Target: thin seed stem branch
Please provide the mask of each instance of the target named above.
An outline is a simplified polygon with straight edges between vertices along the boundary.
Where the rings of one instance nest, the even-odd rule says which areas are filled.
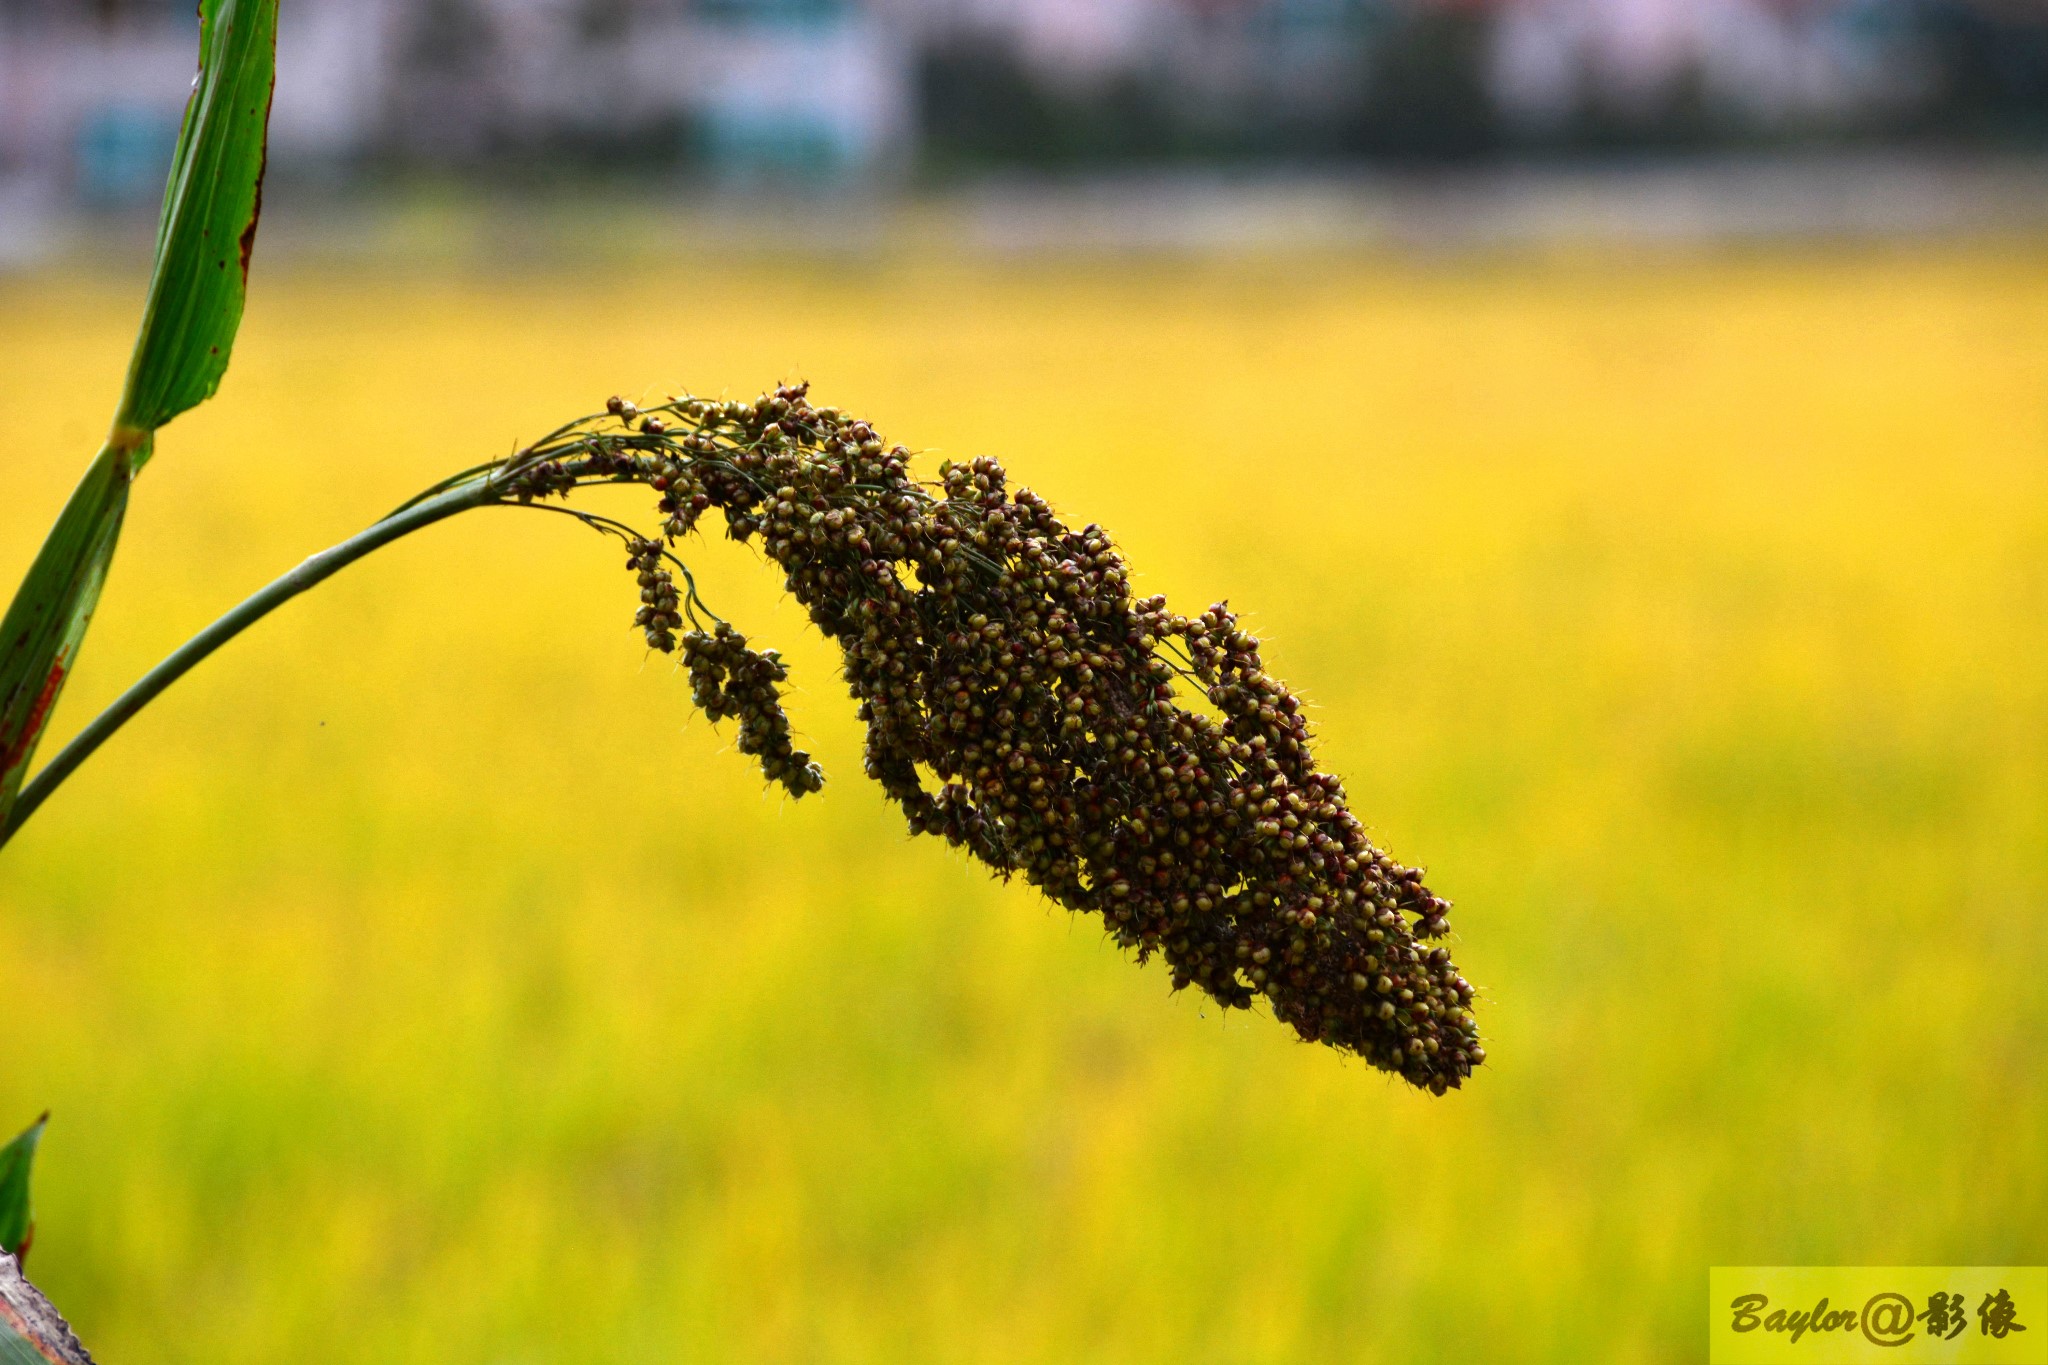
[[[185,673],[270,612],[364,556],[412,532],[456,514],[494,501],[501,493],[498,479],[485,477],[447,489],[384,518],[357,535],[312,556],[258,591],[180,646],[106,708],[54,756],[21,791],[0,833],[1,847],[68,776],[122,726]]]

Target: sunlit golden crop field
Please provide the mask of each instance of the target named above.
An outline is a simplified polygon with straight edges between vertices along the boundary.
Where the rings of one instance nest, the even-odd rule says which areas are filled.
[[[1434,1101],[1254,1016],[1219,1017],[1073,920],[902,828],[860,773],[857,728],[825,647],[748,549],[707,543],[692,562],[714,606],[793,658],[796,718],[834,781],[801,805],[773,795],[628,627],[635,591],[614,549],[565,519],[483,511],[383,552],[239,640],[104,749],[0,858],[0,964],[9,1019],[0,1127],[55,1109],[40,1168],[35,1276],[108,1362],[1263,1362],[1685,1361],[1703,1358],[1709,1265],[2042,1263],[2048,1241],[2048,247],[1997,244],[1628,258],[873,261],[413,273],[258,262],[248,320],[221,400],[170,427],[144,480],[59,735],[233,599],[427,485],[620,392],[752,390],[795,376],[932,456],[993,453],[1075,520],[1100,520],[1184,610],[1226,596],[1269,640],[1268,661],[1314,701],[1323,751],[1379,839],[1457,901],[1458,961],[1481,987],[1491,1061],[1468,1090]],[[0,281],[0,576],[10,590],[95,442],[125,363],[140,281],[115,273]]]

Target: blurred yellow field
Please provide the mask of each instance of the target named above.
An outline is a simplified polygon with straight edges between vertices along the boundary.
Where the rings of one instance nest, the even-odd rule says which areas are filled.
[[[749,549],[710,542],[691,561],[714,606],[792,658],[795,718],[833,779],[819,798],[784,801],[688,705],[688,686],[628,628],[634,592],[613,548],[568,521],[487,510],[405,541],[275,616],[172,691],[80,773],[0,860],[0,957],[12,1019],[0,1127],[55,1109],[40,1168],[35,1277],[109,1362],[1678,1362],[1701,1358],[1712,1264],[2018,1265],[2048,1260],[2048,636],[2048,250],[2033,244],[1651,258],[802,263],[405,277],[261,264],[223,397],[164,433],[55,738],[243,593],[414,492],[621,392],[755,391],[792,376],[933,456],[993,453],[1074,521],[1100,520],[1183,611],[1226,596],[1268,640],[1268,661],[1314,701],[1323,754],[1382,843],[1457,900],[1458,962],[1480,986],[1490,1062],[1466,1091],[1437,1100],[1125,963],[1097,931],[917,840],[861,776],[857,728],[832,659]],[[13,585],[92,448],[125,364],[140,285],[113,275],[0,281],[0,578]]]

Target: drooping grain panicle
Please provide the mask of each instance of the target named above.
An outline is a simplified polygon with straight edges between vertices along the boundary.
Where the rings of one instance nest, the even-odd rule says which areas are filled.
[[[695,700],[714,719],[739,718],[742,748],[795,797],[823,784],[817,765],[791,745],[780,692],[787,670],[722,621],[707,629],[693,588],[676,589],[674,548],[715,507],[733,538],[759,544],[817,627],[842,648],[844,676],[866,726],[865,765],[918,833],[939,834],[1004,877],[1021,876],[1066,909],[1099,916],[1112,937],[1141,960],[1163,956],[1176,987],[1197,986],[1224,1007],[1247,1008],[1260,997],[1304,1039],[1349,1051],[1436,1093],[1460,1085],[1484,1059],[1467,984],[1443,947],[1449,904],[1369,841],[1337,778],[1317,769],[1301,700],[1263,667],[1258,641],[1223,603],[1183,616],[1158,595],[1138,598],[1112,538],[1099,526],[1072,527],[991,459],[941,464],[936,486],[914,481],[906,448],[886,445],[869,424],[812,403],[800,384],[743,404],[683,398],[644,411],[624,400],[514,463],[507,495],[531,502],[597,482],[642,482],[658,493],[659,536],[626,538],[642,601],[633,622],[656,650],[683,649]]]

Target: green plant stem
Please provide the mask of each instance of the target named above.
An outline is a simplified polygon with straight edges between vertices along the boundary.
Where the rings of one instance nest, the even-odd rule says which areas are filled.
[[[443,491],[388,516],[357,535],[312,556],[243,601],[167,656],[90,722],[44,766],[21,791],[0,833],[1,847],[67,777],[124,724],[195,665],[282,604],[313,587],[355,561],[405,535],[456,514],[494,501],[499,493],[497,479],[486,477]]]

